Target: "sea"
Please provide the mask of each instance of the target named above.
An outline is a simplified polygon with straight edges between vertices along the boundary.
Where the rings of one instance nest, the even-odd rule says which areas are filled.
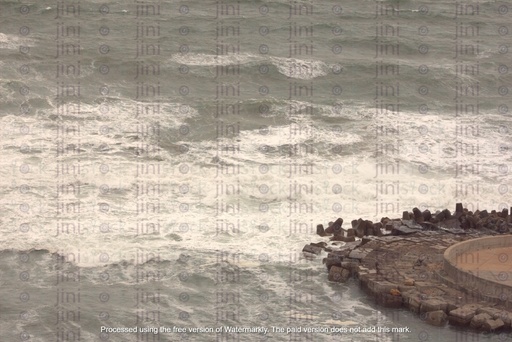
[[[512,76],[511,39],[512,5],[506,1],[395,1],[146,0],[124,1],[85,0],[53,1],[0,1],[0,341],[511,341],[509,333],[482,333],[450,326],[434,327],[406,309],[383,309],[359,289],[356,279],[343,283],[328,282],[322,255],[313,257],[301,253],[304,244],[329,240],[316,234],[317,225],[343,218],[343,228],[350,228],[352,220],[402,217],[402,211],[454,209],[459,202],[470,210],[501,210],[511,208],[512,136]]]

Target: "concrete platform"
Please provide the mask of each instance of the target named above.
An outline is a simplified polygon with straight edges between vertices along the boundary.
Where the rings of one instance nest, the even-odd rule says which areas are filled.
[[[512,299],[512,235],[499,235],[501,236],[486,237],[468,240],[456,244],[448,248],[444,254],[444,271],[454,280],[468,290],[475,291],[500,300],[510,302]]]

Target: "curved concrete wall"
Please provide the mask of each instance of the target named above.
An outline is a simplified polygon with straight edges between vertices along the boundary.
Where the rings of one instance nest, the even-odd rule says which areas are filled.
[[[499,236],[487,237],[469,240],[454,245],[448,248],[444,254],[444,271],[459,285],[470,292],[477,293],[501,301],[512,302],[512,287],[507,285],[502,282],[489,280],[480,277],[478,273],[474,273],[468,270],[459,269],[458,265],[462,262],[467,263],[478,262],[478,251],[488,249],[512,247],[512,235],[501,235]],[[510,259],[509,264],[512,260],[512,255],[509,255]],[[511,277],[512,273],[507,276]]]

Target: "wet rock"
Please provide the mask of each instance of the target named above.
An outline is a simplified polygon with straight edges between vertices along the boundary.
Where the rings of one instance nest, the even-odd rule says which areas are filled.
[[[422,223],[421,224],[423,228],[423,229],[431,231],[433,230],[437,230],[440,228],[437,225],[431,222],[428,222],[426,221]]]
[[[492,319],[492,318],[489,314],[485,313],[481,313],[476,315],[472,318],[472,319],[470,323],[470,327],[474,329],[479,329],[483,325],[486,320]]]
[[[481,329],[488,332],[493,332],[503,328],[504,326],[504,322],[500,319],[494,319],[496,320],[490,319],[488,319],[482,324]]]
[[[360,264],[359,262],[349,261],[344,261],[341,263],[341,267],[346,269],[350,271],[351,275],[356,273],[358,271]]]
[[[420,308],[423,301],[419,293],[416,294],[412,296],[410,296],[407,305],[408,309],[413,312],[417,314],[421,313],[420,312]]]
[[[416,233],[419,230],[408,228],[407,226],[403,225],[398,227],[393,227],[391,234],[396,236],[397,235],[407,235]]]
[[[328,279],[329,281],[340,282],[346,282],[350,277],[350,271],[341,267],[336,266],[332,266],[329,271]]]
[[[321,247],[316,246],[309,244],[311,245],[305,245],[302,251],[303,253],[307,253],[311,254],[318,255],[322,252],[323,248]]]
[[[421,304],[420,309],[420,313],[424,313],[432,311],[436,311],[440,310],[444,312],[446,312],[447,308],[447,303],[439,299],[433,298],[425,300]]]
[[[329,271],[333,266],[341,267],[341,258],[325,258],[324,257],[323,262],[326,266]]]
[[[388,295],[392,289],[397,290],[397,285],[393,283],[384,280],[370,279],[368,283],[368,288],[373,294],[384,293],[388,293]]]
[[[466,305],[460,308],[453,310],[449,312],[449,317],[448,317],[450,324],[455,325],[462,326],[467,325],[469,324],[476,313],[476,308],[470,308],[472,307]]]
[[[390,293],[378,293],[376,297],[376,302],[380,305],[387,308],[400,308],[402,305],[402,299],[401,295],[394,295]]]
[[[448,319],[448,317],[446,313],[442,310],[438,310],[434,311],[428,312],[425,315],[425,320],[428,324],[436,326],[443,326],[447,323]]]
[[[487,314],[493,319],[501,319],[504,323],[506,327],[511,327],[512,323],[512,313],[495,308],[491,307],[484,307],[477,309],[476,313],[479,314],[483,314],[483,313]]]
[[[372,250],[370,249],[357,248],[353,250],[352,250],[349,255],[349,258],[352,259],[360,260],[366,257]]]
[[[419,224],[412,220],[402,220],[402,224],[409,228],[414,229],[422,230],[420,229],[424,228]]]

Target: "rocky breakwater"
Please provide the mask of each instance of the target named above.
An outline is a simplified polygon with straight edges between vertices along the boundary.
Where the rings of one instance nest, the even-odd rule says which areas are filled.
[[[491,298],[477,291],[469,291],[455,279],[451,279],[443,270],[443,254],[448,247],[465,240],[501,234],[512,234],[512,217],[506,209],[500,212],[486,210],[471,212],[458,203],[453,214],[447,209],[434,213],[415,208],[410,212],[404,212],[401,219],[382,218],[379,223],[361,219],[352,221],[350,228],[343,228],[343,219],[339,218],[324,229],[323,225],[317,225],[317,234],[323,237],[330,237],[330,242],[323,241],[306,245],[302,251],[308,257],[317,257],[327,253],[323,261],[327,268],[329,282],[345,282],[352,279],[381,305],[390,308],[405,308],[418,314],[420,318],[429,324],[439,326],[447,324],[462,326],[483,331],[493,331],[510,330],[512,326],[512,298]]]

